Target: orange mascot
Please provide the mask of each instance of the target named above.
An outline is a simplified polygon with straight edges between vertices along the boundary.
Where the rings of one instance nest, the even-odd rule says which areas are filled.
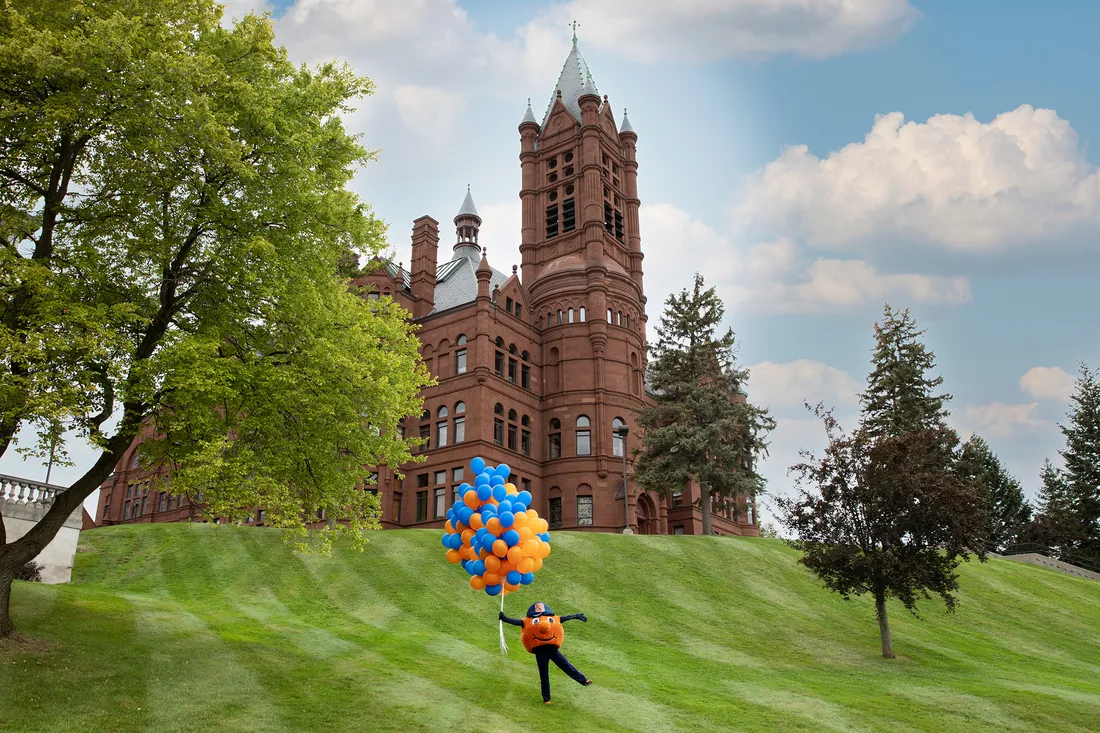
[[[506,616],[501,612],[499,616],[501,621],[522,628],[521,639],[526,650],[536,655],[540,676],[542,695],[545,703],[550,705],[549,662],[553,661],[560,669],[580,684],[586,686],[592,683],[569,662],[560,651],[564,636],[563,624],[567,621],[577,619],[587,623],[587,618],[583,613],[559,617],[544,603],[538,602],[529,607],[526,617],[522,619],[513,619]]]

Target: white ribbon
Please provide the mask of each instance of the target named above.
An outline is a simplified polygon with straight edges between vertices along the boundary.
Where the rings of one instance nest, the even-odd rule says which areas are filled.
[[[502,618],[499,622],[500,634],[500,645],[502,654],[508,654],[508,647],[505,640],[503,625],[503,621]],[[503,614],[504,600],[504,594],[502,588],[501,597],[501,603],[500,610]]]

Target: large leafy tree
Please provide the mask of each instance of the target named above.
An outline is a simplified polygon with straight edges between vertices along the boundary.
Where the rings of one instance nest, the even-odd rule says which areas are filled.
[[[142,444],[146,460],[174,465],[173,491],[202,495],[213,513],[236,518],[249,506],[264,505],[272,523],[304,533],[303,519],[321,509],[351,520],[335,528],[362,540],[361,530],[376,525],[377,499],[356,488],[369,464],[397,465],[409,459],[409,447],[394,429],[401,416],[419,413],[419,389],[428,379],[411,329],[394,303],[358,299],[337,271],[349,247],[368,254],[380,251],[385,228],[345,186],[357,168],[373,157],[343,128],[340,116],[353,99],[372,92],[371,82],[334,63],[311,69],[294,65],[274,42],[270,20],[250,15],[230,29],[220,26],[221,8],[211,0],[8,1],[0,9],[0,218],[0,454],[12,448],[17,433],[40,438],[18,449],[41,455],[64,430],[76,430],[100,451],[94,465],[55,500],[43,519],[21,539],[7,543],[0,523],[0,636],[13,631],[7,605],[14,572],[46,546],[71,513],[99,486],[144,426],[152,425],[155,439]]]
[[[1021,534],[1031,521],[1032,509],[1026,500],[1021,485],[1007,470],[983,438],[975,434],[963,444],[960,458],[959,473],[968,480],[978,482],[985,489],[987,500],[987,535],[989,548],[999,552],[1018,542]]]
[[[938,593],[950,611],[956,607],[957,565],[972,554],[985,559],[986,493],[984,487],[959,468],[958,437],[944,422],[947,396],[933,393],[942,380],[930,376],[935,357],[922,343],[909,311],[898,313],[886,305],[883,321],[875,326],[876,345],[867,389],[862,398],[862,422],[852,434],[844,434],[830,412],[820,405],[813,410],[824,421],[829,443],[821,459],[804,451],[803,461],[790,469],[798,476],[798,494],[777,500],[783,521],[796,537],[791,544],[804,553],[799,560],[822,579],[827,587],[846,597],[867,593],[874,597],[883,657],[895,657],[885,601],[893,596],[914,614],[918,600]]]
[[[766,451],[765,436],[776,426],[766,410],[748,403],[738,391],[748,378],[748,370],[738,366],[734,354],[735,337],[732,328],[720,333],[725,307],[713,288],[706,288],[702,277],[696,273],[692,289],[669,296],[658,330],[659,339],[648,367],[647,378],[655,395],[655,404],[640,411],[637,422],[644,429],[643,446],[634,465],[637,484],[663,496],[696,480],[700,487],[700,502],[704,534],[711,534],[710,498],[758,494],[763,491],[764,480],[755,470],[756,459]]]

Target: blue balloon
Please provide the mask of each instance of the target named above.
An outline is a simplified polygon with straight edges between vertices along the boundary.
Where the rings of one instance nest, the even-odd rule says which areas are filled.
[[[474,575],[483,575],[486,569],[484,561],[479,559],[472,562],[474,569]]]
[[[485,587],[485,591],[488,595],[492,596],[496,596],[500,594],[502,587],[499,583],[496,585],[488,585]]]
[[[475,475],[480,473],[485,469],[486,464],[485,460],[481,457],[476,457],[471,460],[470,465],[471,470]]]
[[[481,549],[486,551],[491,552],[493,543],[498,539],[490,533],[487,532],[485,536],[481,539]]]
[[[477,575],[475,565],[472,561],[467,561],[466,570],[470,576]]]
[[[451,537],[455,535],[450,533],[446,533],[442,535],[442,542],[443,546],[447,548],[451,548]]]
[[[483,526],[475,530],[475,537],[480,541],[483,536],[487,533],[487,529]]]
[[[498,512],[502,513],[508,511],[513,511],[512,507],[513,505],[511,500],[505,499],[506,500],[500,501],[497,507]]]
[[[520,533],[512,528],[504,533],[501,538],[511,547],[516,546],[520,541]]]
[[[492,497],[492,487],[486,484],[480,485],[477,490],[477,496],[480,501],[486,501]]]
[[[474,513],[472,509],[465,505],[459,512],[459,518],[461,522],[468,525],[470,519]]]
[[[521,575],[521,579],[520,583],[523,585],[528,585],[532,583],[534,579],[534,573],[530,572]]]
[[[498,485],[503,486],[506,482],[505,478],[499,475],[495,475],[490,478],[490,484],[494,487]]]
[[[483,522],[487,523],[488,519],[497,515],[496,508],[490,504],[486,504],[480,508],[482,516]]]
[[[537,536],[545,542],[549,543],[550,541],[550,536],[548,532],[544,532],[546,533],[541,533]]]
[[[493,487],[493,497],[499,502],[505,500],[507,493],[505,488],[502,484]]]
[[[506,579],[509,584],[516,585],[521,582],[522,575],[516,570],[512,570],[507,573]]]
[[[483,485],[490,485],[491,481],[490,477],[486,474],[482,473],[477,475],[475,479],[475,485],[479,487]]]
[[[510,476],[511,472],[510,467],[506,464],[502,463],[497,466],[495,470],[496,475],[506,478]]]
[[[512,512],[506,511],[500,514],[499,519],[500,522],[503,527],[507,528],[512,526],[514,522],[514,516]]]
[[[522,512],[526,512],[528,506],[522,502],[518,501],[512,501],[512,510],[514,514]]]
[[[526,506],[530,506],[533,498],[531,492],[524,490],[520,491],[516,498]]]

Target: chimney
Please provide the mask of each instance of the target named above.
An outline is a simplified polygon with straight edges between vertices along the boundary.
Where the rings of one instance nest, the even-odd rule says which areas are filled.
[[[414,221],[412,240],[412,256],[410,272],[410,288],[413,301],[413,317],[420,318],[426,316],[434,309],[434,293],[436,285],[436,268],[439,237],[438,222],[429,216],[422,216]]]

